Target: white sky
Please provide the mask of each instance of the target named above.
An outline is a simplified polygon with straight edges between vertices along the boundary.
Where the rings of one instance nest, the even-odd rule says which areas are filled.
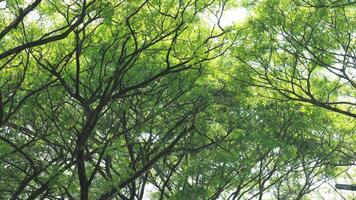
[[[220,24],[222,27],[229,26],[239,23],[241,23],[245,21],[249,15],[249,13],[247,9],[242,7],[238,7],[238,8],[229,9],[225,11],[224,11]],[[206,16],[205,19],[208,23],[208,24],[212,26],[217,24],[218,20],[216,16],[210,15],[208,16]]]
[[[241,7],[239,8],[231,9],[224,12],[221,22],[221,25],[224,26],[228,26],[232,25],[236,23],[240,23],[245,21],[247,18],[249,14],[249,13],[247,10],[247,9]]]
[[[6,8],[6,2],[5,1],[1,1],[0,4],[0,9],[2,9]]]

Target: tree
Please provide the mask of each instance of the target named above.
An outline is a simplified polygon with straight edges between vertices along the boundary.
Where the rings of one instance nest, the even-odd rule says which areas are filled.
[[[174,157],[156,165],[151,175],[152,183],[158,188],[152,199],[263,199],[270,196],[274,199],[302,199],[318,188],[320,184],[336,177],[347,170],[349,166],[354,165],[353,152],[354,143],[353,134],[354,126],[340,128],[328,114],[325,110],[317,108],[307,109],[300,104],[273,100],[256,101],[252,94],[242,97],[247,92],[242,89],[243,93],[233,92],[237,84],[231,85],[233,81],[220,79],[218,84],[210,79],[211,86],[207,86],[210,101],[209,106],[197,122],[197,134],[189,141],[189,145],[178,147]]]
[[[262,1],[253,6],[256,15],[251,21],[249,31],[244,35],[246,42],[234,56],[244,64],[254,80],[254,85],[271,91],[270,97],[295,100],[311,104],[355,118],[355,54],[354,50],[355,40],[352,35],[355,31],[355,16],[353,15],[354,3],[347,1],[340,1],[336,3],[332,1],[301,1],[297,0],[291,1],[270,1]],[[272,95],[278,94],[278,97]]]
[[[250,21],[248,28],[241,26],[222,27],[220,23],[224,10],[236,5],[234,1],[222,0],[176,0],[101,1],[97,0],[39,1],[8,0],[0,2],[1,15],[0,40],[0,176],[0,199],[142,199],[149,186],[153,186],[152,199],[240,199],[263,198],[269,193],[280,199],[285,199],[287,192],[294,192],[293,198],[300,199],[318,187],[318,183],[334,177],[354,164],[354,122],[346,123],[350,118],[320,109],[289,101],[267,100],[255,95],[254,89],[245,83],[256,84],[256,76],[248,71],[259,72],[259,67],[244,68],[258,48],[252,47],[243,51],[235,45],[243,42],[247,46],[254,42],[259,30],[255,20]],[[352,116],[352,108],[337,104],[335,111]],[[216,16],[217,24],[206,24],[205,16]],[[243,75],[249,75],[243,84],[235,81]],[[270,44],[270,39],[264,37],[259,45]],[[342,4],[333,5],[332,10],[349,6]],[[266,11],[262,9],[257,14],[264,15]],[[259,10],[263,5],[252,5]]]
[[[226,1],[188,1],[138,1],[129,3],[125,1],[83,1],[36,1],[24,6],[25,2],[7,1],[2,16],[4,27],[1,32],[2,42],[0,58],[2,62],[1,73],[2,97],[2,147],[6,153],[2,156],[3,184],[10,186],[2,189],[3,198],[20,199],[51,198],[61,197],[86,199],[93,198],[106,199],[117,195],[122,196],[117,188],[124,188],[131,199],[140,194],[136,192],[136,183],[156,161],[169,154],[173,147],[194,130],[194,118],[201,109],[199,94],[192,98],[186,97],[189,93],[190,87],[209,61],[219,56],[225,49],[225,41],[215,40],[223,36],[224,30],[210,30],[202,25],[192,26],[200,20],[199,15],[209,8],[221,11],[220,7],[225,7]]]

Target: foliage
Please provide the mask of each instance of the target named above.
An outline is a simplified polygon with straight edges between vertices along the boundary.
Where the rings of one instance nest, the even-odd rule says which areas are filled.
[[[305,198],[323,182],[335,178],[355,164],[355,122],[354,45],[355,19],[352,13],[354,4],[347,1],[281,1],[271,0],[242,2],[255,14],[246,23],[222,28],[220,22],[223,11],[236,6],[236,1],[220,0],[143,0],[131,1],[109,0],[27,1],[9,0],[0,2],[0,84],[0,199],[142,199],[150,186],[156,188],[150,194],[152,199],[251,199],[255,198],[294,199]],[[208,25],[203,18],[208,15],[217,17],[217,25]]]

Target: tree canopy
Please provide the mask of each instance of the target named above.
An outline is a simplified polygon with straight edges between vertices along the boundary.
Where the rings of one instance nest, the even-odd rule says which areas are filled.
[[[236,1],[232,0],[61,0],[0,0],[0,199],[99,199],[161,199],[183,200],[191,199],[312,199],[322,184],[348,174],[356,164],[356,131],[355,36],[356,28],[355,1],[285,0]],[[244,22],[223,26],[225,11],[241,7],[248,9],[250,15]]]

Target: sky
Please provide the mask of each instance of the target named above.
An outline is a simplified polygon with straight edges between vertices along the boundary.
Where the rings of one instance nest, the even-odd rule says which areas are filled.
[[[247,9],[242,7],[238,7],[238,8],[229,9],[225,11],[224,12],[220,22],[220,25],[223,27],[232,25],[237,23],[241,23],[245,21],[247,18],[249,14],[248,10]],[[208,23],[208,24],[213,26],[213,25],[217,24],[218,20],[216,16],[210,15],[209,15],[205,17],[205,19]]]

